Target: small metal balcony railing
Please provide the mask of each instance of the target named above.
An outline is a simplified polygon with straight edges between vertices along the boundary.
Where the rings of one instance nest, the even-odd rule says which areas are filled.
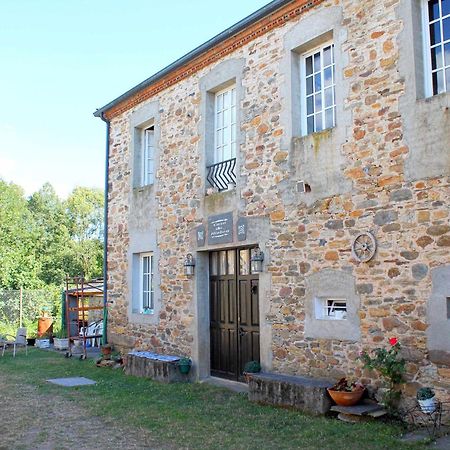
[[[222,162],[207,166],[207,175],[206,177],[211,186],[217,188],[220,192],[228,189],[232,186],[236,185],[236,157]]]

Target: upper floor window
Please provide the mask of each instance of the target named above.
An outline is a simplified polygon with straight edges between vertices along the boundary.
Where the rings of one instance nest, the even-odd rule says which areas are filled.
[[[445,92],[450,92],[450,0],[424,0],[424,20],[426,27],[425,37],[426,59],[428,67],[426,79],[428,80],[427,85],[427,90],[430,95],[436,95]]]
[[[215,94],[215,135],[214,158],[214,163],[220,163],[231,159],[236,158],[236,87],[233,85]]]
[[[143,144],[142,153],[142,185],[144,186],[149,185],[154,183],[154,126],[149,127],[143,130],[142,146]]]
[[[141,285],[140,294],[140,312],[144,314],[149,314],[153,313],[154,309],[154,298],[153,267],[153,253],[142,253],[140,256],[140,287]]]
[[[302,99],[302,130],[304,135],[330,128],[335,126],[335,112],[336,108],[335,99],[335,74],[334,43],[328,43],[310,52],[301,56],[301,81],[302,91],[301,95]]]

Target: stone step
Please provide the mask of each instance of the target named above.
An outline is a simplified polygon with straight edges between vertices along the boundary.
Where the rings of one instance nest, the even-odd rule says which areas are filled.
[[[340,412],[346,414],[380,416],[378,415],[386,414],[386,411],[383,406],[371,400],[365,399],[359,404],[352,406],[340,406],[336,405],[331,407],[331,411]]]

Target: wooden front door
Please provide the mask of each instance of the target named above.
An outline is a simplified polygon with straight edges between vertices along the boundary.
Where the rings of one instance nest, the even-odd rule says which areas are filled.
[[[251,274],[250,260],[252,249],[247,248],[218,251],[210,253],[210,325],[211,347],[211,375],[237,380],[241,379],[244,366],[249,361],[254,360],[259,361],[260,355],[258,274]]]

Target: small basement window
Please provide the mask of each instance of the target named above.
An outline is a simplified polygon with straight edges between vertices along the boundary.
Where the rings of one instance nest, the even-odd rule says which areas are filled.
[[[450,319],[450,297],[448,297],[446,298],[447,314],[447,319]]]
[[[346,299],[320,298],[316,298],[316,319],[323,320],[347,320],[347,303]]]

